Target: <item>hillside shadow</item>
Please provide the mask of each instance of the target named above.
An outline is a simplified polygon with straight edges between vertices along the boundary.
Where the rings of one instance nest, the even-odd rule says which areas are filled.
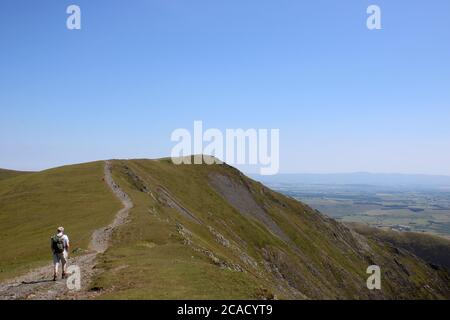
[[[53,280],[47,279],[48,280],[44,280],[30,281],[24,281],[20,284],[25,285],[29,285],[36,284],[45,283],[54,282]]]

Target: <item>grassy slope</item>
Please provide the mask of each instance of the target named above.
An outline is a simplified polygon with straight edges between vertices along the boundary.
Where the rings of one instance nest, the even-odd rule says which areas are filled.
[[[114,177],[121,187],[132,197],[135,207],[131,213],[131,221],[122,227],[120,232],[116,233],[114,245],[103,257],[100,265],[105,271],[94,285],[107,289],[114,288],[112,293],[106,294],[103,298],[168,299],[185,299],[256,298],[265,293],[261,290],[261,281],[247,274],[239,273],[219,268],[203,255],[190,249],[185,245],[176,228],[176,221],[182,222],[186,226],[198,232],[203,238],[203,245],[213,247],[216,253],[223,254],[223,250],[206,231],[187,219],[183,218],[176,210],[165,207],[146,194],[138,191],[135,184],[123,173],[120,164],[116,162]],[[180,169],[169,165],[164,161],[133,161],[126,164],[132,167],[153,186],[165,185],[173,194],[190,196],[191,200],[200,198],[202,202],[185,201],[195,206],[188,209],[206,213],[209,209],[215,212],[224,211],[223,204],[218,201],[211,192],[204,194],[204,177],[193,172],[189,172],[189,179],[182,173],[176,173]],[[145,174],[151,172],[152,176]]]
[[[446,275],[432,283],[437,275],[431,268],[407,253],[395,249],[384,243],[358,236],[342,225],[317,213],[310,208],[296,201],[269,190],[260,184],[242,176],[238,171],[225,166],[174,166],[167,160],[152,161],[146,160],[115,162],[114,175],[117,182],[130,194],[136,206],[131,213],[131,221],[116,233],[114,246],[102,257],[100,265],[105,271],[96,281],[95,286],[105,289],[103,298],[165,298],[184,299],[189,298],[246,299],[276,296],[280,298],[324,298],[331,299],[360,298],[441,298],[449,295]],[[244,216],[234,208],[211,187],[209,182],[211,173],[227,176],[250,191],[253,197],[292,240],[287,244],[270,232],[258,221]],[[371,263],[382,266],[385,277],[383,284],[383,292],[369,292],[366,287],[366,269]],[[158,186],[164,186],[175,199],[204,223],[199,225],[162,201]],[[219,243],[211,228],[227,239],[236,250]],[[180,224],[191,233],[189,241],[181,236],[178,228]],[[254,268],[242,260],[242,252],[258,263]],[[143,179],[138,181],[129,174],[130,170]],[[232,271],[238,264],[245,272]],[[152,194],[141,192],[144,185]],[[434,290],[424,289],[429,284]]]
[[[85,164],[58,168],[41,172],[18,176],[0,182],[0,280],[22,273],[32,267],[50,262],[49,241],[57,226],[64,225],[71,240],[72,248],[86,248],[90,240],[91,234],[94,230],[109,223],[120,207],[120,203],[102,180],[103,174],[103,161]]]
[[[12,178],[23,175],[30,174],[33,172],[17,171],[4,169],[0,169],[0,181],[7,179]]]
[[[395,246],[409,251],[426,261],[433,264],[446,267],[450,270],[450,240],[433,235],[410,232],[401,232],[376,229],[363,224],[351,223],[348,225],[358,232],[365,236],[381,240],[390,243]]]
[[[223,299],[286,298],[443,298],[449,292],[447,275],[439,274],[412,256],[376,239],[367,240],[338,223],[319,214],[303,204],[274,192],[240,174],[237,170],[224,166],[175,166],[168,160],[134,160],[130,161],[115,161],[113,173],[115,180],[133,199],[135,206],[131,213],[129,222],[113,234],[113,246],[99,258],[99,266],[104,271],[94,282],[93,287],[104,288],[102,298]],[[102,181],[104,163],[98,162],[80,165],[64,167],[0,181],[0,280],[25,271],[32,266],[49,262],[48,246],[49,238],[56,226],[64,224],[71,238],[73,247],[86,248],[93,230],[110,222],[120,204]],[[287,243],[274,235],[260,222],[247,217],[229,204],[210,184],[211,173],[227,176],[238,185],[244,187],[290,239]],[[383,293],[369,292],[365,287],[366,275],[365,270],[369,264],[379,264],[383,271]],[[168,203],[161,192],[161,187],[167,189],[176,201],[203,223],[198,224]],[[230,244],[219,241],[218,233]]]

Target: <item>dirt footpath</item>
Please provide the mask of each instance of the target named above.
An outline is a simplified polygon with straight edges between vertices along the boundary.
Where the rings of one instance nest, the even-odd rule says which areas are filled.
[[[30,299],[37,300],[78,299],[87,299],[95,296],[97,293],[88,291],[89,285],[95,273],[95,261],[98,254],[106,251],[113,232],[117,227],[125,223],[127,219],[130,209],[134,206],[128,195],[115,183],[112,177],[112,165],[110,161],[106,161],[104,169],[104,178],[106,183],[123,205],[122,209],[118,211],[113,222],[109,225],[103,228],[94,231],[88,251],[82,255],[73,258],[69,258],[69,265],[76,265],[80,267],[81,275],[81,291],[70,291],[67,287],[66,280],[62,280],[52,281],[53,275],[53,268],[51,264],[44,267],[33,270],[26,274],[13,279],[8,280],[0,284],[0,300]],[[51,256],[49,251],[49,261]]]

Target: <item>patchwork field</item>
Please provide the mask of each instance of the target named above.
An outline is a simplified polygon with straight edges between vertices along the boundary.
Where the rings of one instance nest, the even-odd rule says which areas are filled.
[[[270,183],[272,188],[296,199],[304,202],[316,209],[340,221],[349,222],[365,223],[372,226],[400,231],[410,231],[434,234],[450,238],[450,191],[445,188],[437,188],[390,187],[359,185],[316,185],[288,183]]]

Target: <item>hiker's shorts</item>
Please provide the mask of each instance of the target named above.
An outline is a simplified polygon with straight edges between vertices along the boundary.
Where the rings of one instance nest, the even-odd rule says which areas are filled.
[[[57,254],[53,254],[53,261],[54,265],[61,264],[66,264],[67,260],[67,252],[62,252],[64,253]]]

